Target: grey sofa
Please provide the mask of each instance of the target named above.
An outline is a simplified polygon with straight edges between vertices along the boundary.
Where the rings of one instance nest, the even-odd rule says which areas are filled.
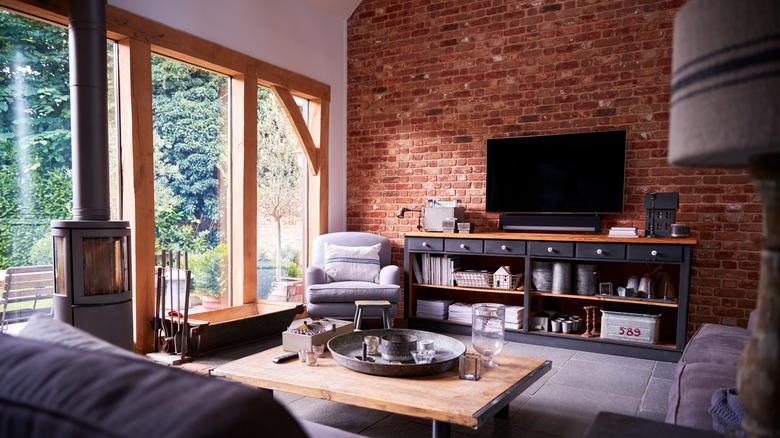
[[[307,302],[307,313],[312,317],[354,318],[356,308],[354,302],[358,300],[385,300],[391,303],[390,315],[396,315],[401,296],[400,279],[400,267],[391,264],[391,245],[387,238],[375,234],[360,232],[337,232],[317,236],[312,242],[312,262],[306,272]],[[362,279],[358,280],[350,279],[335,281],[329,270],[325,247],[326,243],[343,247],[368,247],[379,244],[378,258],[379,268],[378,276],[370,280]],[[382,316],[379,308],[369,308],[364,311],[363,316],[374,317]]]
[[[338,438],[356,437],[356,435],[318,424],[297,420],[267,392],[254,390],[235,383],[193,374],[182,370],[153,363],[140,356],[124,351],[62,323],[32,319],[17,337],[7,334],[0,335],[0,437],[184,437],[188,438],[226,436],[235,437],[282,436],[287,438],[308,436]]]
[[[714,324],[705,324],[695,334],[686,346],[676,368],[675,377],[670,391],[666,422],[706,430],[713,430],[713,416],[709,411],[712,405],[713,394],[723,388],[736,388],[737,364],[741,353],[749,340],[754,318],[752,313],[748,329]]]

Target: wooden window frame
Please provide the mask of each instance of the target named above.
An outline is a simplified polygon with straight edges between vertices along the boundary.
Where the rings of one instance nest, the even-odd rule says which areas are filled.
[[[256,216],[257,194],[257,85],[269,87],[283,105],[308,161],[309,181],[307,198],[306,237],[307,242],[328,230],[328,151],[330,86],[297,73],[287,70],[118,8],[107,5],[107,37],[118,42],[120,133],[123,186],[127,189],[123,193],[123,219],[130,221],[132,232],[132,253],[135,331],[135,352],[148,353],[152,346],[152,331],[148,323],[153,318],[154,286],[154,217],[153,146],[151,100],[151,54],[155,53],[223,74],[231,76],[231,213],[229,223],[231,241],[232,303],[252,303],[256,300],[257,220]],[[68,0],[0,0],[0,6],[24,15],[67,26]],[[310,101],[310,115],[307,125],[293,98],[294,94]]]

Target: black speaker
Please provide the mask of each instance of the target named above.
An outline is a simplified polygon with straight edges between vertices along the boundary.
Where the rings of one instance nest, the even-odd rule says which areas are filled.
[[[583,232],[600,232],[600,215],[539,215],[501,215],[499,219],[499,229],[509,231],[560,231]]]

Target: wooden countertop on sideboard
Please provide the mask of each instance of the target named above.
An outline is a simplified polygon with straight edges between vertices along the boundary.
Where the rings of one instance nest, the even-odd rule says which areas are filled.
[[[631,238],[627,238],[609,237],[605,235],[567,234],[539,233],[495,232],[477,233],[453,233],[431,232],[407,232],[404,237],[447,238],[471,239],[506,240],[541,241],[557,241],[586,242],[644,244],[672,244],[697,245],[697,238],[649,238],[645,237]]]

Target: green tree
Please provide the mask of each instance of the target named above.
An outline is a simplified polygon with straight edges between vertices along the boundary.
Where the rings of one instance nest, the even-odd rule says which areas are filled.
[[[13,265],[26,265],[31,263],[30,254],[33,245],[50,233],[49,223],[51,219],[71,219],[72,203],[70,114],[68,72],[68,41],[66,29],[0,10],[0,270]]]
[[[216,247],[223,236],[219,235],[225,202],[228,172],[227,121],[228,81],[226,77],[156,55],[152,60],[154,147],[155,173],[155,204],[156,236],[159,247],[199,252]]]
[[[302,212],[302,175],[298,157],[300,150],[297,139],[290,125],[289,120],[271,91],[265,88],[258,88],[258,163],[257,167],[258,179],[258,210],[268,216],[275,222],[277,234],[276,275],[278,279],[282,277],[282,224],[287,220],[300,217]]]

